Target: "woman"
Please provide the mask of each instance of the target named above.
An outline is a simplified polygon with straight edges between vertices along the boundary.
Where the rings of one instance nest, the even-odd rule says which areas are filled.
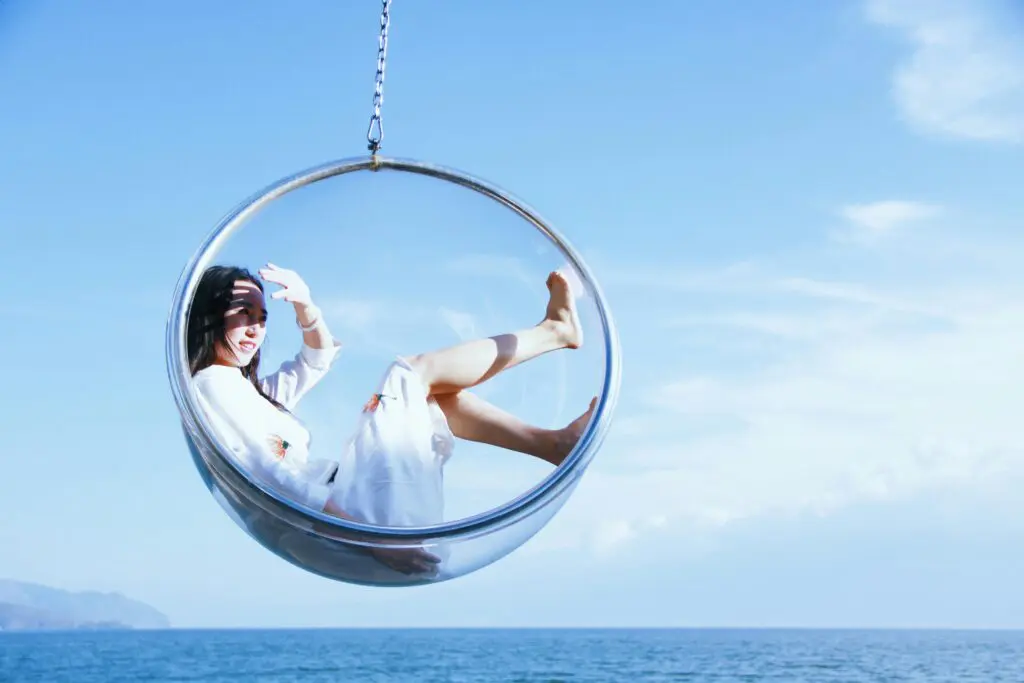
[[[356,429],[338,461],[309,457],[310,433],[290,411],[330,368],[340,348],[312,300],[308,286],[295,272],[269,264],[257,272],[262,279],[281,286],[270,298],[292,303],[302,335],[301,351],[272,374],[260,379],[258,371],[268,316],[262,282],[243,268],[214,265],[202,275],[189,314],[187,340],[190,364],[200,405],[221,439],[249,471],[301,504],[340,518],[385,526],[421,526],[443,522],[442,468],[452,452],[455,437],[522,452],[559,466],[574,446],[590,418],[595,400],[584,414],[562,429],[548,430],[529,425],[466,391],[504,370],[551,351],[582,346],[582,332],[567,280],[556,272],[546,280],[550,295],[544,318],[538,325],[515,332],[395,360],[387,369],[378,388],[365,404]],[[400,571],[427,571],[438,559],[424,552],[374,552],[377,557]]]

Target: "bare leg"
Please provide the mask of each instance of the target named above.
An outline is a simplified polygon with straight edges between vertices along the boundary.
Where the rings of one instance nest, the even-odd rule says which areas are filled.
[[[462,439],[488,444],[534,456],[558,466],[572,450],[586,427],[596,403],[596,398],[592,399],[588,410],[563,429],[544,429],[530,425],[479,397],[466,391],[435,396],[435,400],[444,413],[454,435]]]
[[[550,297],[544,319],[534,327],[485,339],[480,339],[406,358],[428,387],[432,395],[451,393],[475,386],[504,370],[548,352],[565,348],[579,348],[582,344],[582,330],[568,282],[561,274],[551,272],[547,281]]]

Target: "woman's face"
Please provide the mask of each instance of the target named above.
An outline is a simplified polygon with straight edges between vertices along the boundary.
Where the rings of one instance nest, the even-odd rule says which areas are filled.
[[[237,280],[234,285],[231,304],[225,314],[225,342],[217,345],[218,363],[241,368],[248,365],[263,343],[266,330],[267,313],[264,295],[255,284],[247,280]]]

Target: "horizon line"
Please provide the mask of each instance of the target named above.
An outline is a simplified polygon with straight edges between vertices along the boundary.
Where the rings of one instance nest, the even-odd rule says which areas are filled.
[[[559,625],[535,626],[516,625],[506,626],[440,625],[376,626],[196,626],[134,627],[98,630],[69,628],[61,629],[0,629],[0,635],[14,633],[124,632],[191,631],[330,631],[467,630],[488,631],[511,630],[544,630],[579,631],[592,630],[643,631],[659,630],[664,631],[781,631],[912,632],[1024,632],[1024,625],[1020,626],[828,626],[762,625],[757,626],[727,625],[710,626],[690,625]]]

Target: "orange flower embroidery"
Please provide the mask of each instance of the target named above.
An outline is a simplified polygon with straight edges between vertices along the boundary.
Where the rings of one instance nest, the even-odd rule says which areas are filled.
[[[278,459],[282,459],[285,457],[287,450],[290,446],[289,442],[276,435],[271,435],[269,439],[271,446],[271,450]]]
[[[374,394],[369,401],[365,404],[363,408],[363,412],[371,412],[376,411],[380,404],[382,398],[394,398],[383,394]]]

